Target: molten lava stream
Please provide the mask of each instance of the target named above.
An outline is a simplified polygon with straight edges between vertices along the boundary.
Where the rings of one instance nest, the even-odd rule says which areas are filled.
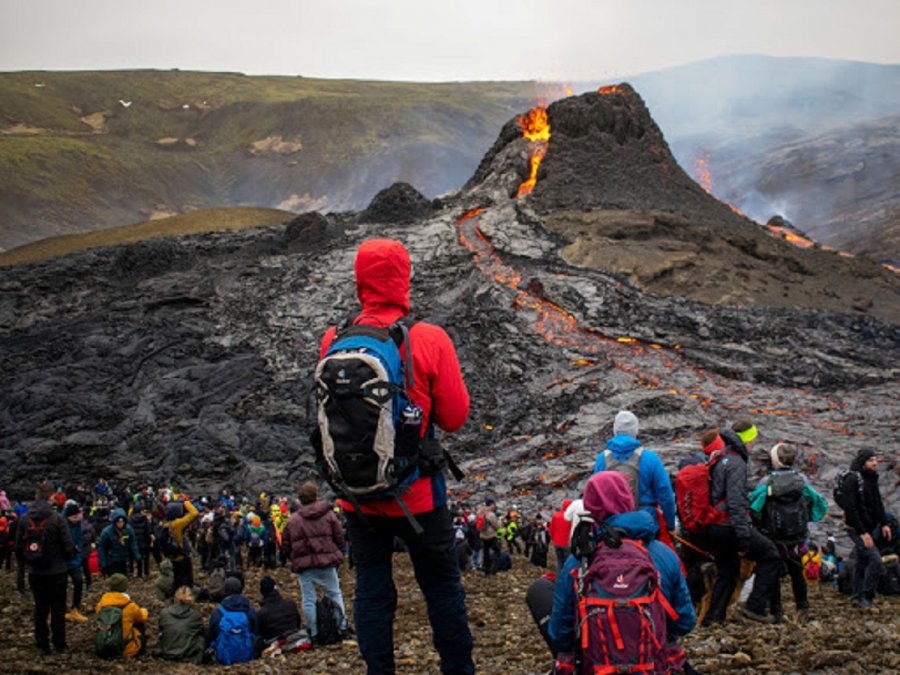
[[[563,308],[522,287],[523,272],[503,262],[478,226],[483,209],[473,209],[457,218],[460,242],[472,252],[474,265],[487,277],[507,286],[515,292],[514,306],[534,314],[533,328],[549,342],[587,354],[603,356],[618,369],[631,375],[638,386],[665,391],[670,394],[691,398],[717,416],[731,417],[740,410],[756,415],[789,416],[800,417],[813,416],[817,410],[827,410],[834,406],[824,405],[822,397],[806,390],[792,390],[796,410],[784,410],[783,390],[727,378],[686,364],[676,348],[668,348],[631,337],[612,338],[590,327],[580,328],[574,315]],[[594,367],[597,359],[581,358],[568,362],[571,367],[585,366]],[[833,429],[838,434],[846,434],[846,429]]]
[[[529,178],[520,184],[516,194],[517,198],[529,194],[536,185],[538,169],[546,153],[550,136],[550,129],[545,107],[539,106],[531,109],[527,114],[520,116],[518,120],[523,132],[523,136],[533,143],[530,158],[530,169]]]

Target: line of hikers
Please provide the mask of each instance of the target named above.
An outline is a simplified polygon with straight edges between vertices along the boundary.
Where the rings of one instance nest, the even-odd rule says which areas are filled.
[[[799,623],[809,618],[808,586],[820,582],[825,569],[830,576],[844,575],[832,538],[823,552],[809,542],[808,524],[826,516],[827,502],[796,467],[797,449],[786,442],[752,452],[760,433],[750,421],[741,421],[726,429],[710,429],[699,440],[703,452],[682,461],[672,482],[657,455],[638,440],[638,420],[630,411],[620,411],[614,419],[613,435],[597,458],[581,499],[565,500],[549,525],[556,552],[557,570],[533,582],[525,600],[553,655],[555,673],[650,672],[695,672],[677,641],[701,621],[704,628],[726,620],[726,611],[752,568],[751,590],[739,613],[748,620],[769,624],[784,620],[780,579],[789,576]],[[873,451],[863,448],[835,485],[834,498],[843,511],[848,535],[854,545],[847,577],[853,605],[864,610],[872,607],[880,578],[900,579],[897,520],[885,511],[878,487],[877,459]],[[748,485],[751,455],[765,473],[752,490]]]

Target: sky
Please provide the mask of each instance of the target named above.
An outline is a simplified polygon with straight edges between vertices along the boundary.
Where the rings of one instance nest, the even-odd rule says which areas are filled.
[[[807,56],[900,64],[900,2],[896,0],[407,0],[23,0],[0,0],[0,71],[35,70],[87,70],[144,68],[218,71],[334,78],[423,81],[516,80],[589,81],[631,75],[727,54],[765,54],[773,56]]]

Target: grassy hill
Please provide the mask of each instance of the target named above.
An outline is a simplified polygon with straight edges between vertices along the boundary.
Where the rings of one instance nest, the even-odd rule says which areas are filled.
[[[292,219],[294,213],[273,209],[242,207],[231,207],[205,210],[124,226],[101,229],[88,232],[50,237],[0,253],[0,265],[9,265],[38,262],[55,258],[86,249],[142,241],[158,237],[167,237],[207,232],[242,229],[277,224]]]
[[[472,172],[504,122],[536,100],[539,86],[533,83],[484,83],[422,84],[323,80],[172,71],[122,71],[114,72],[25,72],[0,74],[0,212],[3,226],[0,247],[9,248],[42,238],[145,220],[156,212],[177,213],[220,206],[253,205],[293,210],[354,210],[365,206],[377,191],[399,180],[410,182],[429,197],[460,186]]]

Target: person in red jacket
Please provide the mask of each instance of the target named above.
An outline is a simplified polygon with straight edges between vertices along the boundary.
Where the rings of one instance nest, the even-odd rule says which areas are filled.
[[[424,531],[418,535],[395,498],[361,502],[362,518],[350,503],[341,503],[348,513],[348,531],[357,583],[354,610],[360,652],[370,674],[394,672],[393,623],[398,598],[392,575],[393,540],[396,535],[406,543],[419,585],[425,597],[435,645],[441,659],[443,673],[475,673],[471,655],[473,643],[468,624],[465,596],[455,555],[455,537],[447,501],[446,479],[441,471],[433,475],[417,477],[401,497]],[[449,433],[461,428],[469,413],[469,398],[453,343],[442,327],[419,321],[408,328],[414,383],[409,392],[410,399],[422,409],[422,434],[431,424]],[[408,251],[399,241],[373,238],[360,244],[355,261],[357,295],[363,309],[354,323],[387,327],[409,313],[411,263]],[[324,357],[337,332],[333,325],[321,341],[320,358]],[[401,356],[405,359],[406,348],[400,349]]]
[[[570,536],[572,525],[571,521],[565,519],[565,514],[567,509],[572,502],[572,499],[564,499],[561,508],[552,515],[548,529],[550,537],[555,548],[556,568],[557,578],[561,572],[562,568],[570,553]]]

